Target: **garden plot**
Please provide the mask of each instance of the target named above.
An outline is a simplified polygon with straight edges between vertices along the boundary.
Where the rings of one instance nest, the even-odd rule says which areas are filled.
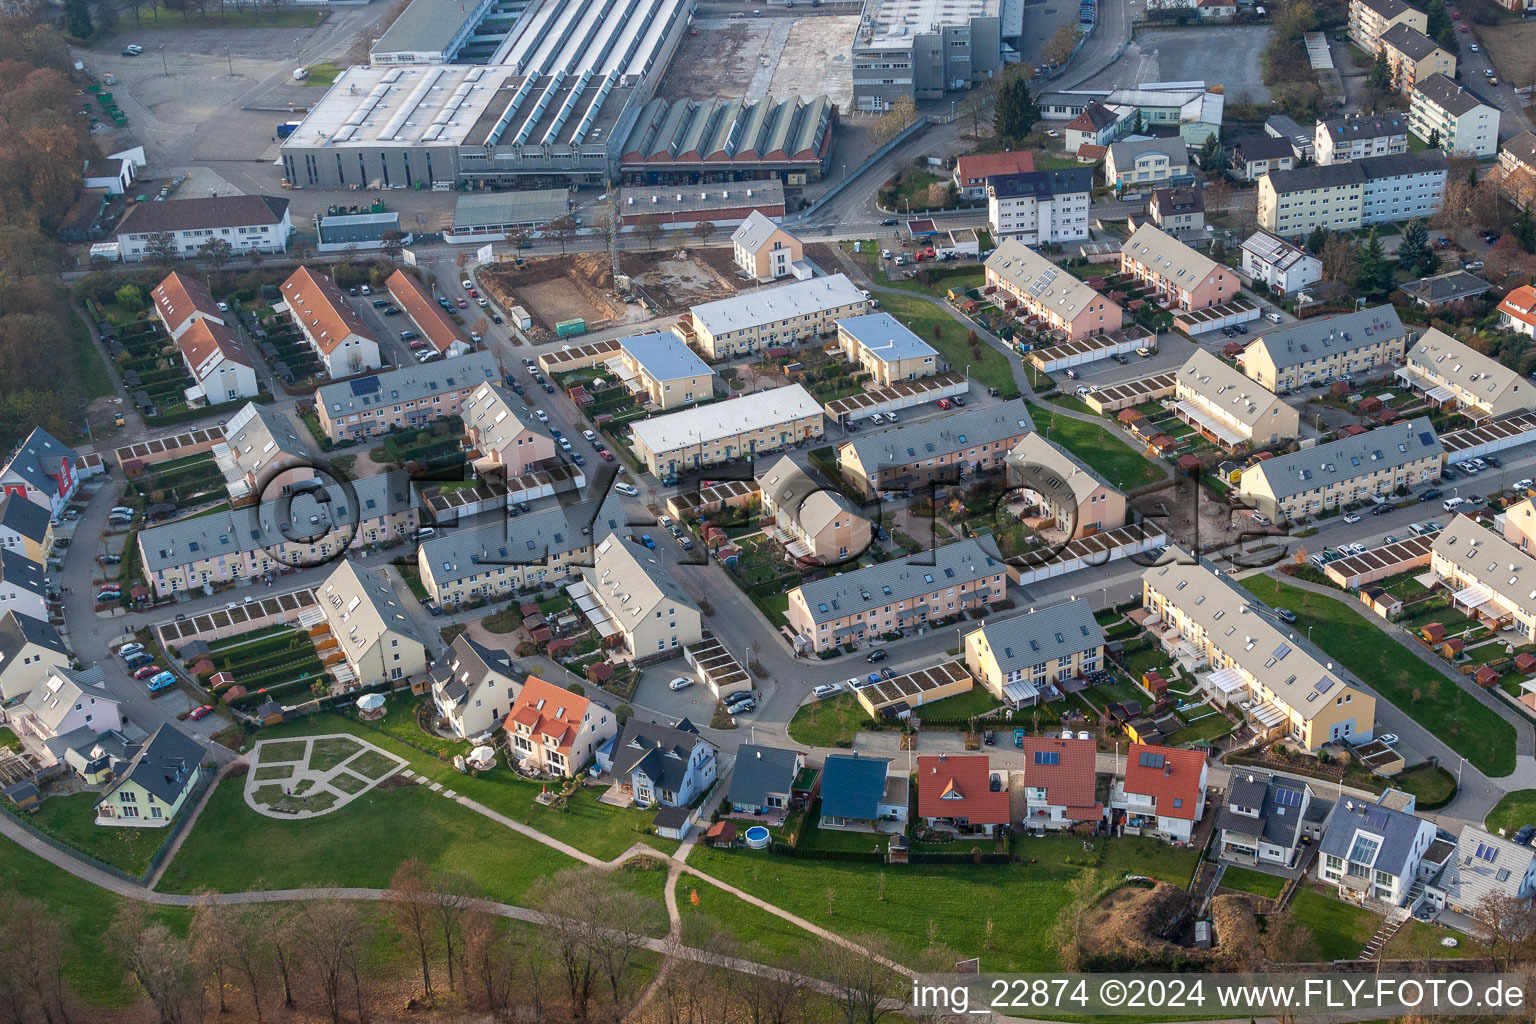
[[[252,769],[246,778],[244,793],[246,802],[253,810],[270,817],[301,819],[325,814],[340,808],[406,766],[407,762],[357,737],[345,734],[332,734],[285,741],[258,741],[254,748]]]

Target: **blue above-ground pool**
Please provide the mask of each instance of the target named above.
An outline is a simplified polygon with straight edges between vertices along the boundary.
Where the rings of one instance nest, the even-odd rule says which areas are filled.
[[[751,849],[763,849],[768,845],[770,838],[769,830],[762,826],[752,826],[746,830],[744,837],[746,846]]]

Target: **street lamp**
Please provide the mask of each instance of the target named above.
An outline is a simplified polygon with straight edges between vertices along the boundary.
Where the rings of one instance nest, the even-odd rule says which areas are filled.
[[[230,48],[226,45],[225,49],[226,53],[226,57],[229,69],[230,76],[233,77],[234,74],[232,66],[232,59],[230,53]]]
[[[169,77],[168,63],[165,52],[165,45],[162,43],[159,48],[161,53],[164,71],[166,77]]]

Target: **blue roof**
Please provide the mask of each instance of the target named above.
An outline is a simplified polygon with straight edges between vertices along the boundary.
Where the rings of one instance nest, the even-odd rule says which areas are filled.
[[[627,337],[618,339],[620,345],[654,377],[660,380],[674,380],[679,378],[695,376],[710,376],[713,372],[706,363],[675,334],[669,331],[660,333]]]
[[[882,312],[840,319],[836,323],[870,352],[874,357],[886,362],[890,362],[926,356],[937,357],[937,351],[888,313]]]
[[[834,754],[827,757],[823,769],[821,791],[821,815],[831,817],[872,820],[878,816],[878,807],[883,797],[889,759]]]

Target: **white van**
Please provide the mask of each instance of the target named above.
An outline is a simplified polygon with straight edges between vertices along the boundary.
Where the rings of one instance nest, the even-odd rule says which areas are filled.
[[[1467,499],[1458,496],[1446,499],[1442,503],[1442,507],[1445,512],[1450,513],[1454,512],[1461,507],[1467,504]]]

